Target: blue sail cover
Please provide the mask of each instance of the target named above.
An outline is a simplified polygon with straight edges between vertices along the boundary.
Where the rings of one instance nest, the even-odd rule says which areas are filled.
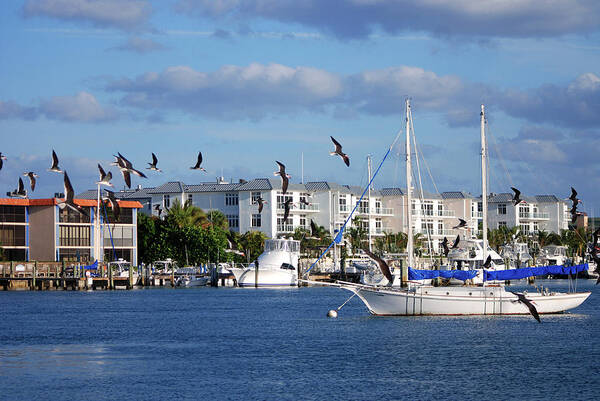
[[[408,276],[409,280],[416,280],[433,279],[439,277],[448,279],[453,278],[464,281],[469,279],[473,279],[477,274],[477,270],[421,270],[413,269],[409,267],[408,272]]]
[[[92,264],[87,266],[83,266],[83,269],[92,270],[97,270],[98,266],[98,262],[97,260]]]
[[[583,271],[588,270],[588,264],[586,264],[571,266],[560,266],[556,265],[550,266],[530,267],[524,268],[494,271],[485,271],[485,281],[498,280],[513,280],[549,274],[558,275],[563,275],[576,274]]]

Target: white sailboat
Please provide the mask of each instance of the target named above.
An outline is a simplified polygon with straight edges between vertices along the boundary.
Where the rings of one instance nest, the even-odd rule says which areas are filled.
[[[460,287],[456,286],[438,287],[427,285],[416,285],[409,283],[407,287],[360,285],[342,282],[333,285],[352,292],[364,303],[371,314],[384,316],[389,315],[448,315],[529,314],[532,304],[539,314],[563,312],[577,307],[589,297],[590,292],[574,293],[545,292],[517,294],[506,290],[502,283],[484,281],[481,285]],[[482,260],[486,260],[488,253],[487,228],[487,182],[486,178],[487,160],[487,150],[485,134],[485,112],[483,104],[481,110],[481,150],[483,217]],[[411,165],[410,126],[411,118],[410,104],[407,99],[406,108],[406,158],[407,201],[408,209],[411,204]],[[408,267],[414,266],[413,257],[412,225],[409,212],[408,237]],[[485,272],[479,270],[483,277]]]
[[[300,241],[288,239],[271,239],[265,241],[265,245],[264,252],[257,258],[258,266],[253,262],[244,268],[233,267],[228,269],[235,277],[239,287],[261,287],[292,286],[297,285],[298,281],[297,271],[300,252]]]

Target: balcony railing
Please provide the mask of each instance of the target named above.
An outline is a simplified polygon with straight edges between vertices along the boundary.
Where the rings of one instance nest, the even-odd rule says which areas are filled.
[[[277,227],[277,231],[280,232],[293,232],[294,230],[294,228],[292,224],[280,225],[278,223]]]
[[[523,212],[519,212],[519,218],[522,219],[549,219],[549,214],[547,213],[539,213]]]
[[[295,212],[318,212],[320,211],[318,203],[312,203],[309,205],[301,204],[299,205],[295,205],[290,208],[290,211]],[[277,210],[279,211],[283,211],[284,209],[284,205],[282,204],[277,204]]]
[[[393,214],[393,209],[391,208],[379,208],[375,207],[370,209],[370,214],[373,215],[379,215],[392,216]],[[367,207],[358,207],[357,212],[359,214],[369,214],[369,208]]]
[[[483,218],[483,212],[472,212],[472,218]]]
[[[455,212],[452,210],[424,210],[416,209],[411,211],[413,216],[422,217],[455,217]]]

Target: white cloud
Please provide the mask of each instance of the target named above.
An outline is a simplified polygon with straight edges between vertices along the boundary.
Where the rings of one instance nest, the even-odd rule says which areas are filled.
[[[111,121],[117,119],[117,112],[112,108],[102,106],[93,95],[86,92],[80,92],[73,96],[57,96],[41,102],[40,108],[40,112],[48,118],[70,122],[84,122],[91,123]]]
[[[25,17],[44,16],[64,20],[89,22],[97,26],[119,28],[119,29],[130,30],[138,28],[146,24],[152,11],[151,6],[146,0],[132,0],[128,1],[112,0],[27,0],[23,8]]]

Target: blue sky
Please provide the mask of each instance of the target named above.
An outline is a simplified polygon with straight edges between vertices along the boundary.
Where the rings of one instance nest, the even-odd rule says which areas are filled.
[[[164,173],[148,174],[149,180],[134,179],[134,184],[151,186],[178,179],[190,184],[212,180],[220,174],[232,179],[272,176],[277,159],[286,164],[294,182],[300,182],[300,155],[304,153],[304,179],[365,185],[367,153],[377,163],[403,124],[404,98],[411,97],[416,136],[438,191],[461,190],[480,195],[478,152],[480,103],[486,103],[490,125],[491,191],[508,192],[513,185],[528,195],[552,193],[567,198],[573,185],[584,201],[583,211],[600,216],[600,165],[596,160],[600,143],[600,4],[594,1],[547,1],[542,8],[537,1],[505,2],[445,0],[415,2],[368,0],[170,0],[166,1],[66,0],[28,0],[3,3],[0,19],[0,118],[1,152],[7,156],[0,178],[3,193],[14,189],[22,171],[37,171],[40,175],[34,197],[44,197],[63,190],[61,176],[47,172],[52,148],[56,150],[78,193],[95,186],[98,161],[107,169],[113,153],[120,152],[142,170],[155,152]],[[404,186],[401,147],[378,176],[377,187]],[[331,149],[330,134],[340,141],[352,160],[350,169],[328,154]],[[198,151],[203,152],[208,175],[190,169]],[[122,188],[120,173],[112,166],[115,186]],[[429,178],[423,184],[434,191]]]

